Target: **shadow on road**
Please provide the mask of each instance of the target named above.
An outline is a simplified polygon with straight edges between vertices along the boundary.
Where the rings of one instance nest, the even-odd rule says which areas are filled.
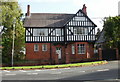
[[[91,81],[104,80],[117,79],[119,79],[120,77],[120,69],[114,69],[112,70],[106,71],[96,72],[82,75],[80,75],[72,77],[65,78],[59,79],[62,80],[76,80],[87,81]]]

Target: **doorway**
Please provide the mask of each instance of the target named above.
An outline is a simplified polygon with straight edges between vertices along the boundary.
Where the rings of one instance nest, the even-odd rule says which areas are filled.
[[[61,47],[56,47],[56,54],[58,54],[58,59],[61,59],[62,57],[62,52]]]

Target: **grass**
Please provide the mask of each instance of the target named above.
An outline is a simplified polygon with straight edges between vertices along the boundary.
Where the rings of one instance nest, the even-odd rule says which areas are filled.
[[[106,61],[95,61],[97,62],[93,62],[79,63],[68,64],[54,65],[49,65],[35,66],[28,66],[14,67],[0,67],[0,69],[5,70],[9,70],[16,69],[14,70],[21,69],[46,69],[59,68],[73,67],[84,66],[94,65],[98,64],[96,65],[101,64],[109,63]]]

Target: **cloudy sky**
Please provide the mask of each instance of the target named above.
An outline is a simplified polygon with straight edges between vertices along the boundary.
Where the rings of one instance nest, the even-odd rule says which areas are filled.
[[[20,0],[18,1],[20,6],[21,6],[23,13],[26,13],[27,9],[27,7],[28,3],[31,7],[31,13],[71,13],[75,14],[79,9],[82,9],[83,4],[86,4],[87,8],[87,12],[88,16],[93,20],[98,27],[98,28],[102,29],[103,22],[102,21],[104,17],[115,16],[119,15],[118,14],[118,3],[120,0]]]

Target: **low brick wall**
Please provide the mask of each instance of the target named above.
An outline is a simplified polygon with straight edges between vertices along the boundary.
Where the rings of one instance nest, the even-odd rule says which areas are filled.
[[[30,62],[28,59],[27,61],[21,62],[16,62],[15,61],[14,66],[31,66],[44,65],[50,65],[50,64],[49,60],[43,60],[45,61],[41,60],[43,61],[37,60],[32,60],[34,61],[30,60]],[[3,64],[1,65],[0,66],[3,67],[9,66],[10,68],[11,64]]]
[[[119,54],[119,51],[118,48],[115,48],[113,50],[115,50],[115,53],[114,54],[108,53],[108,54],[103,54],[103,52],[106,52],[109,51],[109,49],[106,49],[104,50],[100,48],[98,49],[99,60],[103,60],[104,58],[103,57],[105,55],[105,57],[108,57],[108,58],[106,58],[107,60],[112,60],[112,55],[115,55],[113,57],[115,57],[116,60],[119,60],[120,59],[120,54]],[[110,50],[112,50],[111,48]],[[110,58],[111,57],[111,59]],[[111,56],[110,55],[111,55]],[[113,59],[114,60],[114,59]]]

